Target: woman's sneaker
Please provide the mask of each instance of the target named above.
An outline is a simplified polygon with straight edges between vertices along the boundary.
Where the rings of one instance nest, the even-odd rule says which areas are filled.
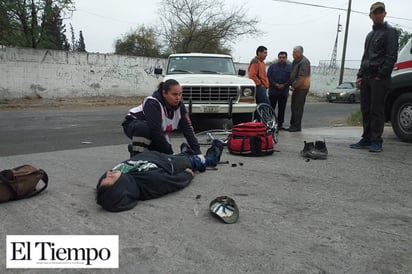
[[[194,151],[193,151],[187,143],[182,143],[180,147],[181,153],[187,155],[195,155]]]

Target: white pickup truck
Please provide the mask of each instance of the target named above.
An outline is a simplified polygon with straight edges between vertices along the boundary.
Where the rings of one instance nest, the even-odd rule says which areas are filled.
[[[255,94],[256,88],[254,83],[251,79],[244,77],[245,71],[240,69],[237,74],[231,55],[195,53],[183,53],[169,55],[166,71],[164,77],[164,82],[168,79],[175,79],[181,84],[183,93],[183,100],[191,116],[204,116],[216,118],[232,118],[233,124],[249,121],[253,120],[253,114],[256,108]],[[163,73],[162,69],[156,69],[154,73],[159,74]]]
[[[386,120],[391,122],[392,127],[396,135],[403,141],[412,143],[412,38],[402,49],[399,53],[397,62],[394,66],[394,69],[392,73],[392,80],[390,92],[387,93],[385,100],[385,108]]]

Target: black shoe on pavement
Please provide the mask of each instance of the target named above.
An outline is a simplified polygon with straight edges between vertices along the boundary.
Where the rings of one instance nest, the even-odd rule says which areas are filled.
[[[314,148],[313,156],[316,157],[312,159],[326,159],[328,154],[328,152],[325,141],[315,141]]]
[[[313,142],[308,142],[304,141],[304,147],[302,151],[300,153],[302,157],[307,158],[312,158],[313,160],[313,155],[315,147]]]
[[[291,128],[291,127],[287,129],[284,129],[290,132],[299,132],[302,130],[299,128]]]

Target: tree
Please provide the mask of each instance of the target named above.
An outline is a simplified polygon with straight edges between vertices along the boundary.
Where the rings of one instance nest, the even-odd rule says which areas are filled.
[[[63,26],[63,20],[60,15],[60,10],[55,6],[53,6],[52,0],[46,0],[46,4],[42,18],[43,39],[41,39],[38,45],[38,48],[44,48],[51,49],[64,50],[67,45],[67,39],[65,33],[66,29],[64,24]]]
[[[65,45],[64,27],[61,16],[74,10],[74,4],[72,0],[0,0],[0,26],[2,27],[0,31],[0,44],[8,46],[15,46],[36,48],[40,47],[47,48],[51,47],[61,49]]]
[[[77,44],[77,51],[82,52],[86,52],[86,48],[83,35],[81,30],[79,33],[79,40]]]
[[[72,25],[70,24],[71,41],[71,47],[70,47],[72,51],[75,51],[76,49],[76,40],[74,32],[74,29]]]
[[[115,53],[125,55],[143,56],[152,57],[157,57],[161,56],[160,51],[161,47],[159,42],[157,41],[157,37],[154,28],[148,28],[142,25],[138,29],[127,34],[122,38],[115,41]]]
[[[254,36],[259,32],[256,26],[259,21],[255,18],[247,18],[245,10],[241,7],[235,8],[231,11],[224,10],[224,0],[212,0],[208,1],[198,0],[163,0],[159,11],[163,26],[161,33],[168,45],[169,52],[198,52],[221,53],[230,53],[230,46],[236,38],[246,35]]]
[[[70,31],[71,37],[70,39],[71,43],[68,43],[68,41],[66,46],[67,50],[83,52],[86,52],[86,48],[84,39],[83,34],[81,30],[79,32],[79,40],[76,40],[76,39],[73,26],[70,23]]]
[[[399,36],[399,49],[402,49],[404,45],[408,42],[411,37],[412,39],[412,33],[408,33],[408,32],[403,30],[403,29],[399,27],[395,28],[397,29]]]

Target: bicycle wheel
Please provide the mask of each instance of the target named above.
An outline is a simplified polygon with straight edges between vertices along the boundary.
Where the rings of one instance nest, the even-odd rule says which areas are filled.
[[[215,139],[217,139],[221,141],[226,145],[228,137],[231,133],[231,131],[230,130],[220,129],[212,129],[210,130],[202,131],[198,133],[195,134],[198,141],[199,145],[211,145],[212,141]]]
[[[278,132],[278,128],[277,117],[274,110],[273,109],[269,104],[265,103],[261,103],[257,106],[256,110],[261,121],[265,124],[269,131],[273,136],[274,143],[278,143],[278,137],[279,139]]]

